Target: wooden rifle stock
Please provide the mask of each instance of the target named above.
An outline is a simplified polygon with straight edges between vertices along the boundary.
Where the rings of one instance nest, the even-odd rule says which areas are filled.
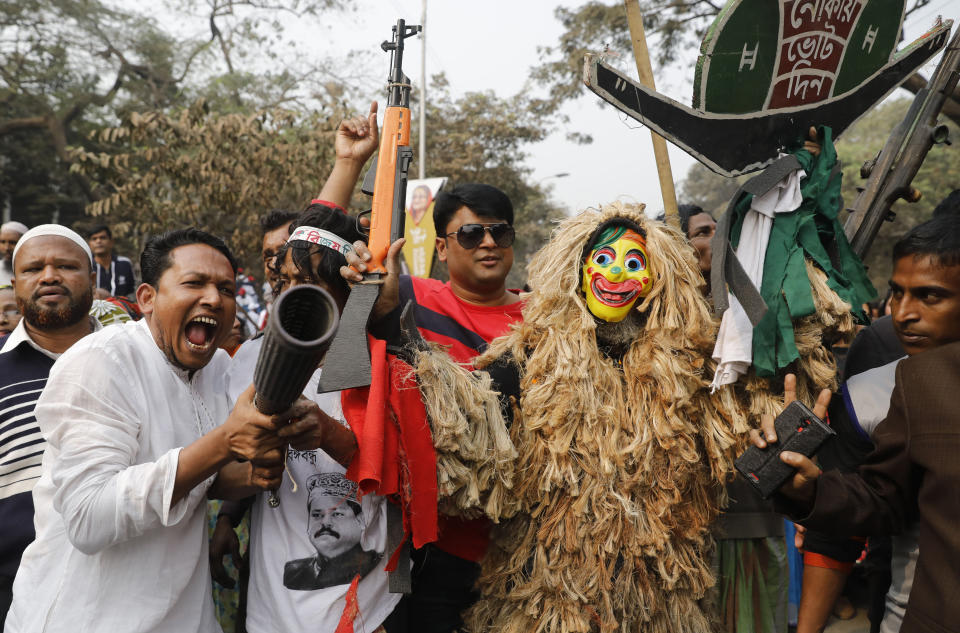
[[[952,93],[960,77],[960,29],[954,35],[927,86],[919,92],[903,120],[894,130],[877,157],[863,166],[861,173],[867,181],[850,210],[851,214],[843,228],[853,249],[859,257],[864,258],[885,219],[890,218],[891,206],[900,198],[916,203],[921,194],[910,186],[933,143],[949,142],[947,127],[937,124],[937,119],[947,96]]]

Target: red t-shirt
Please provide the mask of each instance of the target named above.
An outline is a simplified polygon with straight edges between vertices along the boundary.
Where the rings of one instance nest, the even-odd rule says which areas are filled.
[[[425,340],[448,346],[450,356],[457,362],[468,363],[485,350],[490,341],[506,333],[510,325],[522,320],[523,301],[499,306],[481,306],[468,303],[456,297],[449,284],[432,279],[401,276],[399,291],[401,308],[411,299],[414,303],[414,313],[419,331]],[[478,563],[488,547],[491,522],[486,519],[467,520],[440,514],[439,519],[439,537],[435,545],[446,552]]]

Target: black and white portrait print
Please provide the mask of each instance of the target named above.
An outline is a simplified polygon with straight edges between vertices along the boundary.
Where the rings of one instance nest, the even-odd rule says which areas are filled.
[[[377,566],[382,557],[382,552],[362,549],[361,541],[365,528],[365,522],[361,504],[356,495],[357,485],[336,471],[312,475],[306,482],[308,500],[307,507],[307,535],[315,550],[314,555],[286,562],[284,567],[283,584],[290,590],[314,590],[350,583],[357,574],[362,578]]]

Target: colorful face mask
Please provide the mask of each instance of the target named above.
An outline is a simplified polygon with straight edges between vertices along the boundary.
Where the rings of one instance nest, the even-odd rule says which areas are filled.
[[[652,275],[643,237],[625,226],[613,226],[603,232],[584,263],[582,271],[582,289],[590,312],[599,319],[610,322],[618,322],[624,319],[640,297],[646,296],[652,288]]]

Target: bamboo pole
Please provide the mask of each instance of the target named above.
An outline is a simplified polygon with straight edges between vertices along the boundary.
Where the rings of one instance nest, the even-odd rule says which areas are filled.
[[[643,26],[643,19],[638,0],[624,0],[638,74],[640,82],[651,90],[655,90],[655,83]],[[664,138],[651,131],[651,136],[664,206],[666,221],[679,228],[679,219],[676,195],[666,142]]]

